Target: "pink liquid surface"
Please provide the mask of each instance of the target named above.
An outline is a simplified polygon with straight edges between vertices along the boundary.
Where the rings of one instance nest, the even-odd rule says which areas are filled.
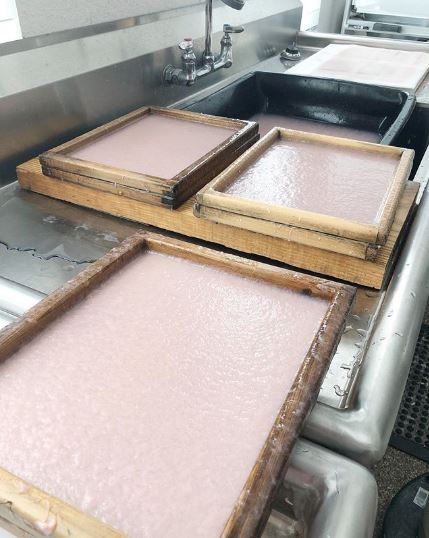
[[[209,267],[156,253],[145,252],[0,366],[0,466],[134,537],[219,537],[327,309],[327,302]]]
[[[391,156],[359,151],[350,148],[329,146],[322,144],[304,141],[279,140],[271,146],[251,165],[245,170],[225,189],[225,193],[239,197],[339,217],[357,222],[372,224],[378,222],[388,188],[392,180],[398,164],[397,158]]]
[[[232,135],[236,130],[227,128],[163,116],[155,113],[146,115],[131,123],[69,153],[72,157],[165,179],[170,179],[197,161]]]
[[[268,133],[273,127],[277,127],[334,136],[376,143],[380,142],[380,137],[377,132],[358,129],[306,119],[296,117],[273,114],[259,113],[250,118],[251,121],[255,121],[259,123],[259,130],[261,137]]]

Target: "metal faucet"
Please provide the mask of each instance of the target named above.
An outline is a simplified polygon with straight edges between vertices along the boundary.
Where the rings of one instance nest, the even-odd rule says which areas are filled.
[[[231,67],[233,62],[231,33],[240,33],[244,31],[243,26],[232,26],[228,24],[223,24],[223,30],[224,34],[221,40],[221,51],[217,57],[212,50],[212,16],[213,18],[212,6],[213,0],[206,0],[205,13],[205,47],[202,60],[202,66],[197,69],[195,56],[193,38],[186,38],[178,45],[181,52],[182,68],[177,68],[172,65],[168,65],[164,70],[164,80],[169,83],[174,84],[191,86],[195,83],[197,79],[222,68],[227,68]],[[241,9],[244,4],[244,0],[223,0],[224,3],[236,9]]]

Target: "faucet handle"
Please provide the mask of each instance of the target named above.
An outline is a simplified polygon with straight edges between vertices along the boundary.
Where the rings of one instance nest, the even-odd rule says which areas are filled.
[[[241,33],[244,31],[244,27],[242,26],[232,26],[229,24],[224,24],[223,27],[223,32],[226,34],[237,33]]]
[[[184,40],[179,44],[179,48],[180,50],[188,52],[193,50],[193,46],[194,46],[192,38],[184,38]]]

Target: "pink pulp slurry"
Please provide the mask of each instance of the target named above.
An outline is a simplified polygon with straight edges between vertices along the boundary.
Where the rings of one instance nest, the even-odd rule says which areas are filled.
[[[374,131],[370,131],[348,127],[336,124],[332,124],[308,119],[285,115],[274,114],[258,113],[249,119],[259,123],[259,130],[261,137],[268,133],[272,128],[277,127],[334,136],[376,143],[380,142],[380,135]]]
[[[328,308],[328,302],[222,270],[162,254],[147,251],[137,257],[0,366],[0,466],[35,485],[133,537],[219,537]]]
[[[129,124],[103,136],[75,150],[69,152],[69,156],[80,159],[165,179],[170,179],[197,161],[226,140],[237,130],[203,123],[163,116],[159,114],[154,113],[145,115]]]
[[[329,215],[361,223],[375,224],[379,220],[386,196],[399,162],[397,156],[361,151],[356,149],[298,140],[279,140],[272,145],[253,163],[246,169],[226,188],[224,192],[237,197]]]

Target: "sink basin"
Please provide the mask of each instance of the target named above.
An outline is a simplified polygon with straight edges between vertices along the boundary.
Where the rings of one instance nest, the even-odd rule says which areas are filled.
[[[417,105],[411,115],[409,120],[393,144],[399,147],[406,147],[415,150],[415,155],[411,177],[413,177],[419,166],[429,144],[429,108],[424,107]]]
[[[293,75],[262,72],[254,72],[215,92],[209,96],[193,102],[185,108],[189,110],[233,118],[260,120],[260,134],[264,134],[267,120],[273,120],[273,125],[312,131],[320,132],[351,138],[358,138],[388,145],[394,144],[415,107],[415,97],[404,91],[350,82]],[[279,117],[284,117],[283,125],[277,125],[280,121]]]

